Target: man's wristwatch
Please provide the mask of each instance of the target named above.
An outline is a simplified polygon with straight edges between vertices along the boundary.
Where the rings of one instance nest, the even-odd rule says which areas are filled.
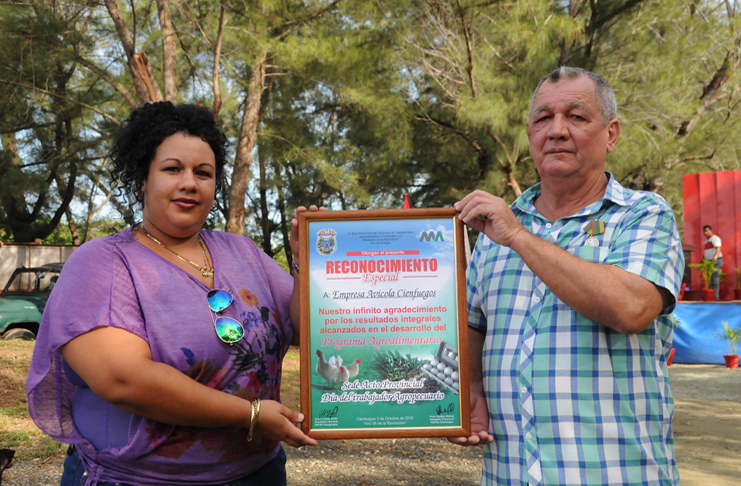
[[[292,262],[291,266],[293,270],[294,270],[297,275],[299,274],[299,267],[295,260],[292,260]]]

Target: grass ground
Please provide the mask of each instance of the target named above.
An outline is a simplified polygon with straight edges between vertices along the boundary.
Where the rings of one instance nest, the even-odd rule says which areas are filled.
[[[21,459],[37,458],[42,459],[60,452],[63,446],[38,430],[28,415],[27,402],[25,394],[25,384],[34,343],[28,341],[13,340],[9,341],[0,341],[0,448],[10,448],[16,450],[16,458]]]

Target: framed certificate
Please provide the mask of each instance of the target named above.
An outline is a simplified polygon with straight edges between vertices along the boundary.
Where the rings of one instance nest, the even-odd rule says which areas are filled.
[[[304,212],[299,215],[301,318],[301,409],[305,416],[302,428],[309,436],[319,439],[352,438],[470,436],[464,231],[455,209],[445,209],[371,210]]]

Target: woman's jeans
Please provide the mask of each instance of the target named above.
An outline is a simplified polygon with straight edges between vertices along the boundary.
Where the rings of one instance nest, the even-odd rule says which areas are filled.
[[[243,478],[223,484],[223,486],[286,486],[286,473],[285,469],[286,457],[285,451],[281,447],[277,456],[271,461],[255,472]],[[83,464],[74,446],[70,446],[68,450],[68,456],[64,462],[64,468],[60,484],[60,486],[83,486],[87,478]],[[98,482],[98,486],[135,486],[125,483]]]

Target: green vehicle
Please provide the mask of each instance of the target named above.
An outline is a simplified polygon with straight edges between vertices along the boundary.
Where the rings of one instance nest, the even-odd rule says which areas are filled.
[[[52,263],[30,268],[22,267],[17,268],[0,294],[0,339],[15,339],[34,340],[38,331],[39,325],[45,305],[61,271],[63,263]]]

